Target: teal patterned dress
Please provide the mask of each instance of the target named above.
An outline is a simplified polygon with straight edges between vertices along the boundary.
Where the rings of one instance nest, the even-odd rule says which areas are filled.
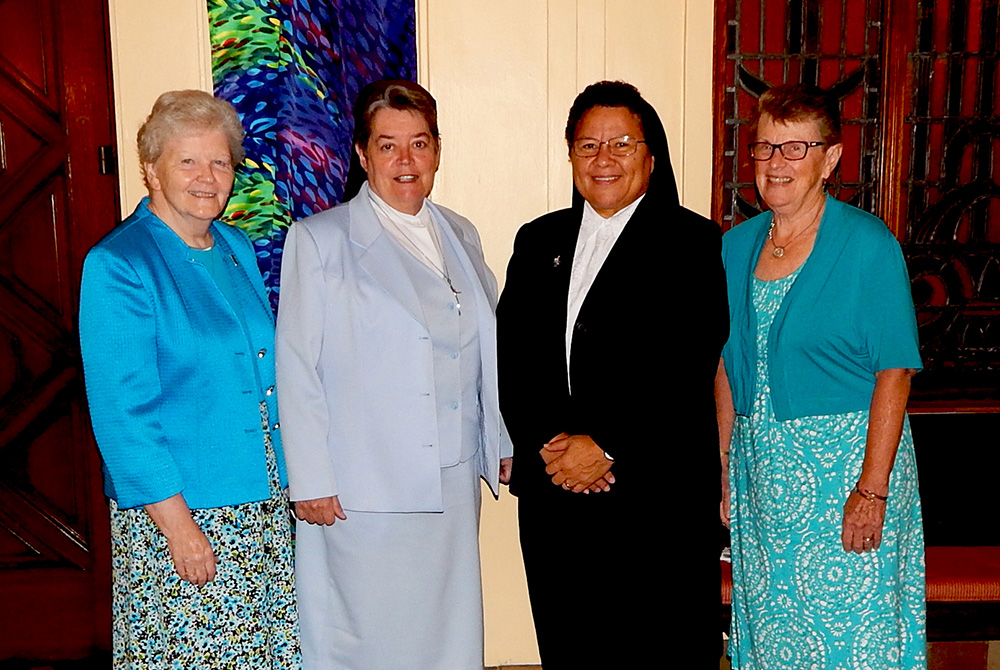
[[[732,563],[734,588],[729,652],[734,670],[877,670],[926,668],[923,538],[915,459],[910,428],[906,421],[892,474],[882,544],[878,550],[859,555],[845,552],[841,545],[843,503],[860,475],[866,442],[868,411],[776,421],[772,410],[768,375],[767,342],[771,324],[786,294],[798,275],[798,270],[787,278],[766,282],[753,278],[753,304],[757,320],[757,352],[756,389],[751,416],[738,416],[734,427],[730,458]]]

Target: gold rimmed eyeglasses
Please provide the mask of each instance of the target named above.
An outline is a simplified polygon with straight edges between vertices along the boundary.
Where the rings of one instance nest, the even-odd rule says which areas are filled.
[[[582,138],[575,141],[572,146],[573,153],[579,157],[593,157],[599,154],[602,146],[607,145],[611,155],[619,157],[630,156],[636,152],[639,144],[645,143],[645,140],[636,139],[626,135],[600,141],[594,138]]]

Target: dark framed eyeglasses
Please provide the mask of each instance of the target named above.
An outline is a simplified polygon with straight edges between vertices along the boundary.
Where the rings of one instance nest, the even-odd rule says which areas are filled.
[[[632,155],[637,151],[639,144],[645,143],[645,140],[636,139],[626,135],[613,138],[606,141],[600,141],[594,138],[582,138],[573,142],[572,151],[577,157],[593,157],[599,154],[602,146],[607,144],[611,155],[619,157],[624,157]]]
[[[780,144],[774,144],[766,142],[754,142],[747,145],[752,159],[756,161],[766,161],[771,159],[776,148],[786,160],[793,161],[801,160],[805,158],[809,149],[814,147],[826,145],[826,142],[788,141]]]

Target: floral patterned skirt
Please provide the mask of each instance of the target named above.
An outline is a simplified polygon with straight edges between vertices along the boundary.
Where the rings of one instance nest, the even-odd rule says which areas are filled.
[[[178,578],[165,539],[142,507],[122,510],[111,500],[114,640],[114,666],[115,670],[276,669],[300,669],[301,659],[293,571],[292,529],[286,495],[280,488],[276,459],[267,427],[266,405],[261,404],[271,496],[268,500],[218,508],[192,510],[192,516],[209,540],[218,560],[216,579],[200,588]]]

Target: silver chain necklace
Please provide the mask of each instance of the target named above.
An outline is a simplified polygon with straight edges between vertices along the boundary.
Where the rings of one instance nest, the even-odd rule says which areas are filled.
[[[426,227],[435,246],[441,258],[441,267],[425,254],[415,242],[406,225],[395,225],[396,229],[409,243],[411,249],[424,264],[432,268],[444,279],[454,296],[459,316],[461,316],[461,309],[460,292],[455,288],[450,276],[444,254],[441,241],[435,224],[432,219]],[[390,214],[383,209],[383,213],[391,218]],[[373,201],[381,209],[381,203]]]

